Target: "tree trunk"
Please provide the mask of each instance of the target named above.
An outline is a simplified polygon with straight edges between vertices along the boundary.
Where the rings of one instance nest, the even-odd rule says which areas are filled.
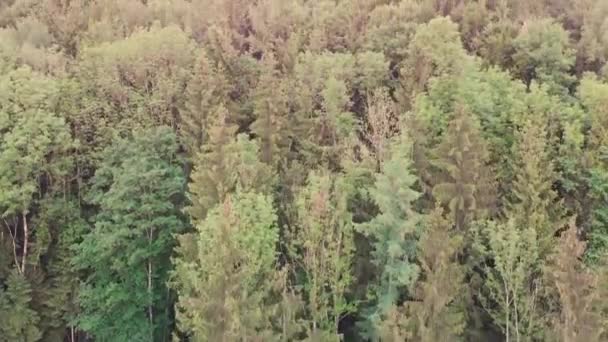
[[[28,228],[26,212],[22,212],[23,224],[23,233],[24,237],[23,244],[22,262],[21,269],[21,273],[25,273],[25,268],[28,250],[28,239],[29,235]]]
[[[149,298],[148,311],[149,320],[150,326],[150,337],[152,341],[154,339],[153,306],[153,296],[152,273],[152,262],[151,257],[148,257],[147,274],[147,290]],[[148,237],[149,241],[149,245],[151,248],[152,240],[153,230],[150,228]]]

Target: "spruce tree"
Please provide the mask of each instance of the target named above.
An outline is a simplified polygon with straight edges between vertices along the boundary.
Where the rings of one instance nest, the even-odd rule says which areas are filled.
[[[439,172],[435,179],[432,192],[434,197],[449,208],[456,230],[462,230],[466,228],[467,223],[473,219],[481,217],[494,209],[495,201],[495,187],[491,171],[487,164],[488,156],[484,141],[479,132],[478,124],[464,106],[458,106],[441,142],[434,151],[435,158],[433,163]]]
[[[179,130],[181,143],[193,157],[199,152],[203,144],[210,139],[210,127],[212,126],[214,117],[217,113],[222,103],[227,103],[229,88],[222,69],[209,60],[205,52],[201,51],[194,68],[194,72],[186,88],[185,92],[186,96],[180,114]]]
[[[255,190],[266,192],[270,190],[273,184],[273,174],[270,167],[260,161],[261,155],[259,140],[252,141],[244,133],[236,136],[237,126],[231,123],[228,111],[225,107],[219,106],[208,132],[208,140],[194,159],[194,168],[189,186],[190,199],[191,203],[187,210],[192,219],[196,221],[203,219],[207,211],[225,199],[228,194],[236,190],[239,185],[243,191]]]
[[[376,174],[374,186],[370,190],[371,197],[379,211],[378,215],[368,222],[360,225],[358,229],[371,239],[371,253],[372,261],[376,268],[376,278],[370,289],[371,307],[368,307],[367,326],[368,334],[372,336],[377,335],[377,329],[387,317],[392,307],[400,304],[399,300],[414,283],[419,273],[419,267],[414,263],[417,249],[416,243],[421,215],[415,211],[414,202],[420,197],[420,193],[414,190],[417,179],[412,173],[411,151],[412,147],[406,135],[401,135],[393,143],[390,149],[390,157],[382,166],[381,172]]]
[[[262,161],[274,166],[282,159],[289,144],[289,135],[290,127],[287,120],[288,117],[287,94],[284,80],[282,80],[276,66],[276,60],[272,54],[267,54],[262,61],[261,72],[253,96],[253,108],[255,120],[251,125],[251,131],[259,138],[261,143]]]
[[[565,214],[560,203],[557,199],[557,195],[552,188],[555,177],[553,162],[550,158],[546,139],[547,131],[544,118],[538,117],[527,119],[518,135],[514,164],[515,178],[511,188],[511,198],[506,205],[504,216],[514,220],[514,224],[519,227],[527,227],[536,230],[536,237],[538,245],[538,257],[544,259],[551,251],[554,245],[556,231],[564,225],[563,219]]]
[[[552,317],[551,326],[551,339],[562,342],[593,342],[600,341],[607,328],[605,324],[606,315],[597,304],[605,299],[601,295],[606,293],[598,289],[598,276],[581,261],[585,248],[585,242],[579,240],[574,218],[572,219],[567,230],[563,232],[557,245],[546,266],[545,273],[550,290],[557,298],[559,309]]]
[[[177,310],[178,329],[195,341],[269,340],[273,335],[269,330],[271,310],[268,300],[272,289],[271,281],[277,256],[276,247],[278,240],[277,218],[269,196],[251,192],[243,193],[237,191],[212,209],[204,220],[196,222],[196,232],[187,239],[181,238],[177,256],[174,260],[173,286],[178,292]],[[195,254],[185,253],[185,248],[197,250]]]
[[[458,259],[463,247],[463,237],[453,230],[450,220],[443,217],[443,210],[439,207],[431,212],[424,222],[424,230],[418,244],[418,254],[417,259],[420,265],[421,275],[414,287],[411,300],[406,301],[403,306],[405,320],[405,325],[411,334],[411,338],[407,338],[408,341],[421,341],[425,342],[458,340],[465,327],[465,316],[462,307],[463,303],[465,272]]]
[[[590,189],[591,217],[588,232],[588,243],[586,255],[587,260],[592,263],[598,263],[608,251],[608,212],[607,208],[608,198],[608,147],[608,113],[606,109],[608,104],[608,85],[598,80],[596,76],[588,75],[581,81],[579,89],[579,96],[588,114],[590,124],[588,138],[588,145],[586,149],[586,157],[589,169],[587,183]]]
[[[42,334],[38,327],[40,316],[31,308],[31,295],[32,291],[29,281],[17,271],[13,271],[8,277],[5,289],[0,289],[0,329],[0,341],[5,342],[11,342],[15,341],[26,342],[33,342],[40,341]]]

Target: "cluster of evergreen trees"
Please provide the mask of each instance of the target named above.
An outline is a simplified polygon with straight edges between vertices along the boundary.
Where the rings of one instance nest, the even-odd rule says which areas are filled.
[[[589,342],[608,340],[608,65],[608,0],[3,0],[0,6],[0,342],[107,341],[536,341]]]

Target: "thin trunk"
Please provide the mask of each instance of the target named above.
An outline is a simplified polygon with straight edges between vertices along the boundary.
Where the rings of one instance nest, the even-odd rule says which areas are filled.
[[[25,268],[28,250],[28,237],[29,235],[27,221],[26,213],[24,212],[22,213],[23,223],[23,234],[24,236],[23,249],[21,271],[21,273],[25,273]]]
[[[514,295],[514,313],[515,317],[514,318],[515,322],[515,326],[516,340],[518,342],[520,341],[519,330],[519,326],[518,321],[519,319],[518,314],[518,310],[517,299]]]
[[[154,328],[153,305],[153,296],[152,273],[152,260],[149,256],[147,267],[147,290],[149,298],[148,311],[148,315],[150,327],[150,337],[153,341],[154,333]],[[153,233],[153,229],[149,229],[148,236],[149,248],[151,249]]]
[[[509,294],[505,284],[506,300],[506,308],[505,306],[506,313],[505,311],[506,317],[506,342],[509,342],[510,340],[510,328],[509,330],[510,322],[510,301]]]
[[[22,274],[22,271],[19,265],[19,261],[18,260],[15,235],[13,235],[13,234],[10,227],[6,221],[5,219],[4,221],[6,226],[10,236],[11,236],[11,240],[13,249],[13,253],[15,265],[19,273]]]

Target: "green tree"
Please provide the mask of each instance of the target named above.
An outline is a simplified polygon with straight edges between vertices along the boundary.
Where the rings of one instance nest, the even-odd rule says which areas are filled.
[[[412,292],[412,299],[407,301],[403,305],[403,325],[410,336],[404,340],[429,342],[436,341],[456,341],[465,329],[465,318],[462,306],[462,297],[464,293],[464,283],[465,275],[464,268],[459,263],[458,256],[461,252],[463,247],[463,238],[453,230],[450,220],[443,217],[443,210],[439,206],[425,218],[423,232],[418,243],[418,254],[417,259],[421,269],[421,274]],[[395,340],[390,338],[394,332],[389,329],[385,340]]]
[[[575,79],[568,73],[574,64],[574,53],[569,44],[569,36],[567,31],[551,19],[538,19],[525,22],[514,42],[515,52],[513,57],[515,74],[519,77],[528,85],[534,80],[547,85],[550,89],[551,93],[563,96],[568,95],[568,90]]]
[[[0,210],[6,227],[10,233],[14,250],[15,266],[20,273],[24,273],[29,263],[37,263],[28,259],[32,229],[30,221],[33,209],[46,189],[43,185],[46,181],[50,187],[69,173],[71,166],[68,154],[74,146],[66,122],[53,111],[57,95],[56,83],[52,80],[37,74],[25,67],[6,74],[0,84],[3,89],[0,99],[0,161],[0,188],[3,192],[0,196]]]
[[[417,234],[422,216],[415,211],[414,202],[421,196],[414,188],[418,179],[412,174],[411,145],[406,135],[401,135],[391,146],[389,159],[383,164],[381,172],[375,175],[375,184],[370,190],[370,195],[379,210],[379,214],[370,221],[359,226],[360,231],[371,239],[371,252],[372,262],[376,267],[377,276],[370,288],[371,304],[368,316],[370,334],[377,335],[374,331],[380,326],[393,306],[398,305],[401,297],[414,283],[419,273],[419,267],[415,264]]]
[[[587,260],[593,263],[598,263],[608,249],[608,212],[606,204],[608,200],[608,151],[606,147],[608,143],[608,123],[606,106],[608,102],[608,85],[599,81],[596,76],[587,75],[582,79],[578,90],[579,96],[587,114],[587,121],[589,122],[588,143],[586,150],[589,172],[586,182],[590,188],[591,218],[588,233],[588,242],[586,256]]]
[[[307,300],[307,307],[310,314],[308,325],[308,336],[313,339],[330,340],[338,340],[340,320],[355,309],[355,303],[349,302],[346,296],[352,281],[352,260],[354,251],[352,218],[348,208],[348,200],[349,190],[344,178],[334,178],[327,172],[313,172],[309,174],[307,185],[299,191],[296,202],[298,218],[297,225],[287,234],[289,255],[295,267],[301,270],[304,296]]]
[[[571,220],[569,228],[563,232],[555,251],[547,263],[545,272],[549,286],[557,297],[559,310],[552,315],[551,328],[553,334],[551,338],[559,342],[600,341],[607,327],[605,325],[606,314],[598,311],[597,301],[604,301],[600,296],[602,292],[598,290],[598,276],[590,269],[585,266],[581,259],[585,250],[585,243],[577,238],[577,230],[574,220]]]
[[[189,185],[190,205],[187,210],[192,219],[196,221],[204,218],[208,210],[224,200],[228,194],[235,191],[238,186],[244,191],[256,190],[262,193],[269,192],[274,184],[274,176],[270,166],[263,163],[260,159],[262,155],[259,140],[251,140],[244,134],[235,135],[237,130],[236,125],[230,123],[227,110],[224,106],[219,106],[216,115],[207,132],[208,139],[194,159],[194,169],[191,175],[191,181]]]
[[[474,246],[487,261],[483,267],[485,278],[483,288],[480,297],[482,304],[494,321],[503,331],[506,341],[526,341],[541,338],[543,331],[543,323],[542,318],[537,311],[539,301],[540,283],[538,278],[539,264],[539,250],[536,230],[531,226],[519,226],[514,219],[507,219],[506,223],[490,221],[481,225],[481,231],[476,237]]]
[[[515,178],[511,188],[511,198],[506,205],[504,216],[514,220],[516,225],[520,227],[528,227],[536,231],[536,238],[538,245],[538,257],[543,260],[551,251],[555,243],[554,235],[564,224],[565,213],[552,187],[556,177],[552,160],[550,159],[546,139],[547,131],[544,118],[538,118],[532,117],[527,120],[519,133],[513,162],[515,163]]]
[[[89,202],[99,208],[94,226],[77,246],[78,255],[73,262],[86,275],[80,294],[81,311],[78,320],[79,327],[100,340],[121,340],[140,341],[161,340],[169,334],[169,309],[171,305],[171,297],[166,285],[170,264],[169,258],[174,245],[174,234],[181,232],[185,226],[180,211],[185,184],[185,180],[178,156],[176,138],[168,127],[134,131],[133,137],[121,138],[116,136],[114,144],[104,150],[102,162],[95,175],[90,193]]]
[[[229,341],[253,339],[267,340],[273,336],[268,332],[271,307],[268,303],[268,298],[273,288],[270,280],[273,274],[277,256],[276,247],[279,238],[276,214],[269,196],[253,193],[242,193],[238,191],[233,195],[228,195],[224,201],[213,208],[204,220],[196,222],[196,233],[186,238],[180,237],[178,256],[174,259],[175,269],[173,276],[173,285],[178,294],[177,311],[177,318],[179,329],[195,341]]]
[[[434,197],[449,208],[456,229],[462,231],[472,219],[481,217],[494,209],[495,191],[491,171],[487,164],[488,156],[484,141],[479,132],[478,124],[465,107],[460,106],[449,124],[442,141],[436,148],[434,152],[436,158],[433,162],[439,173],[436,177],[432,192]]]
[[[180,141],[191,155],[195,155],[209,139],[209,129],[220,106],[228,100],[228,86],[223,70],[210,60],[202,50],[194,68],[194,72],[186,87],[186,97],[180,112],[179,130],[180,134]]]
[[[276,61],[273,55],[266,55],[262,63],[261,73],[253,95],[253,101],[255,121],[251,124],[251,131],[259,137],[261,143],[262,161],[271,165],[275,165],[285,157],[285,151],[289,145],[289,132],[290,128],[287,119],[288,109],[285,85],[285,81],[281,79],[276,67]]]
[[[457,25],[446,17],[439,17],[431,20],[427,23],[419,25],[409,45],[407,58],[403,61],[403,65],[400,70],[399,101],[409,106],[418,94],[424,91],[430,79],[441,75],[451,75],[463,73],[472,65],[473,59],[467,55],[463,47]]]
[[[31,287],[27,279],[17,271],[13,271],[9,276],[6,283],[6,289],[0,290],[0,319],[2,323],[0,325],[0,341],[5,342],[19,341],[20,342],[31,342],[40,341],[42,334],[38,327],[40,316],[31,308],[31,294],[32,292]]]

